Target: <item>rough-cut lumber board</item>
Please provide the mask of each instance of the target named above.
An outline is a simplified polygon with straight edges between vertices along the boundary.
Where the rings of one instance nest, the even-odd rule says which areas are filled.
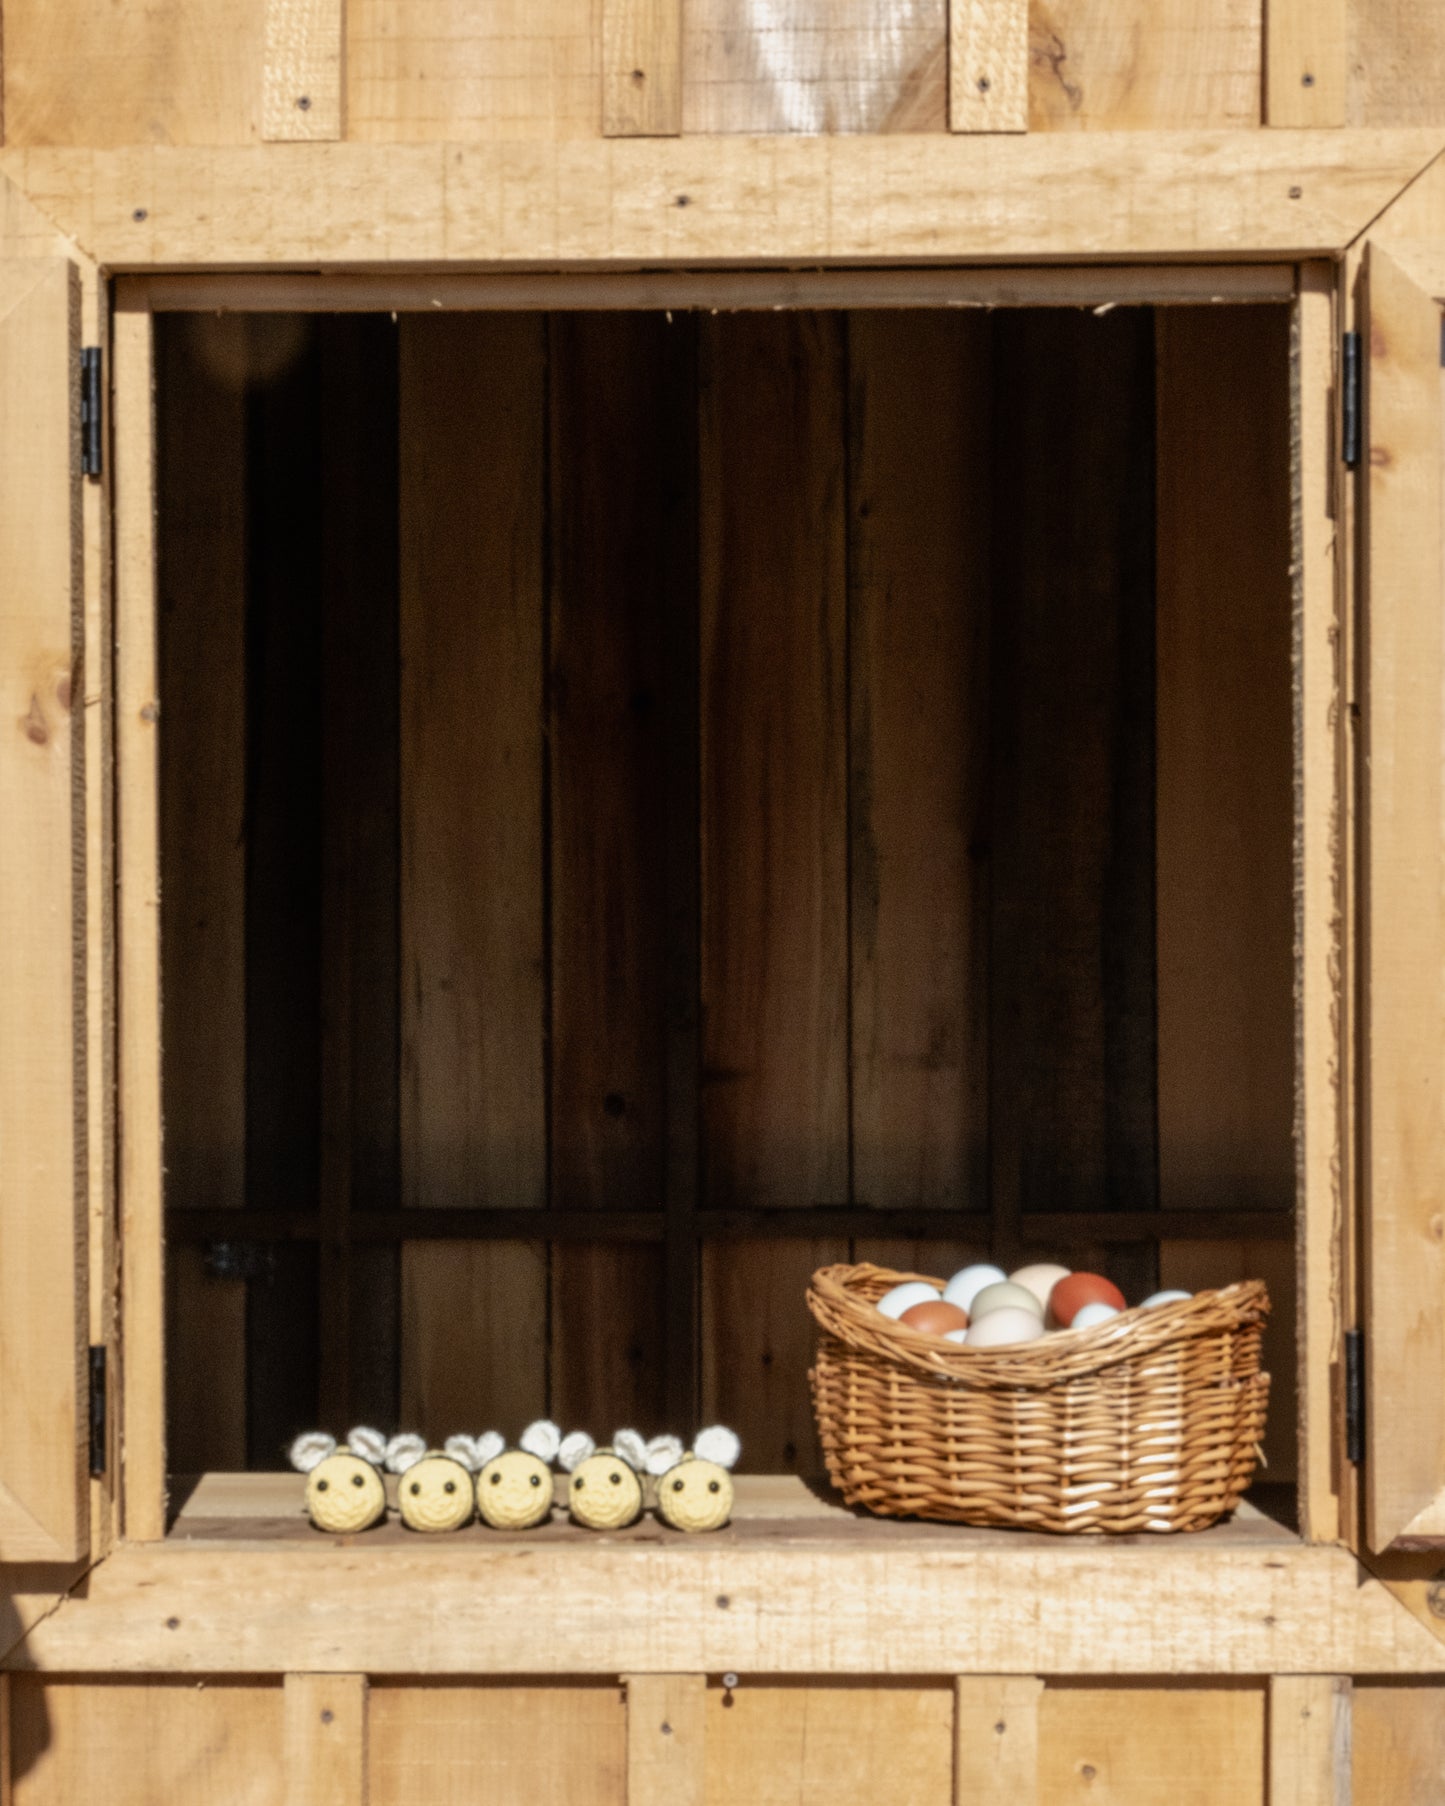
[[[1373,10],[1350,5],[1348,0],[1265,0],[1265,72],[1264,123],[1271,127],[1340,127],[1347,122],[1347,52],[1350,14]]]
[[[1270,1678],[1268,1693],[1268,1806],[1351,1806],[1351,1683],[1347,1677],[1324,1675],[1277,1675]],[[1361,1792],[1361,1801],[1403,1798],[1398,1793]]]
[[[119,1200],[122,1252],[124,1367],[121,1380],[123,1522],[126,1538],[140,1542],[160,1537],[164,1528],[165,1480],[162,1223],[163,1181],[160,1110],[159,879],[156,629],[156,591],[152,317],[144,310],[121,311],[114,322],[114,481],[116,532],[116,740],[118,867],[118,972]]]
[[[370,1806],[441,1806],[442,1802],[486,1801],[488,1806],[536,1806],[540,1802],[567,1802],[569,1806],[623,1806],[627,1776],[624,1692],[613,1677],[610,1684],[544,1686],[511,1684],[407,1686],[374,1684],[370,1697]]]
[[[654,1526],[631,1538],[561,1541],[555,1551],[476,1536],[343,1547],[314,1534],[278,1547],[257,1541],[119,1548],[87,1578],[86,1597],[66,1600],[33,1628],[3,1666],[75,1673],[339,1672],[469,1674],[767,1673],[804,1675],[1088,1674],[1445,1673],[1445,1647],[1341,1548],[1268,1538],[1254,1545],[1203,1536],[1104,1546],[1087,1539],[1056,1539],[1042,1548],[925,1524],[859,1543],[851,1516],[847,1535],[832,1539],[822,1525],[745,1548],[728,1536],[660,1539]],[[1020,1613],[1019,1600],[1068,1601],[1068,1609]]]
[[[734,1691],[710,1687],[707,1708],[707,1806],[726,1806],[744,1799],[759,1806],[827,1806],[840,1800],[869,1801],[871,1806],[952,1806],[952,1688],[945,1683],[921,1684],[916,1680],[853,1685],[817,1685],[806,1682],[761,1683],[746,1673]]]
[[[1297,1283],[1301,1529],[1306,1536],[1326,1540],[1340,1535],[1339,1392],[1343,1300],[1344,1190],[1346,1185],[1343,1036],[1346,999],[1343,940],[1345,795],[1341,561],[1334,402],[1337,337],[1333,265],[1315,264],[1302,268],[1292,341],[1293,506],[1295,779],[1300,811],[1295,830],[1295,944],[1297,1108],[1296,1143],[1299,1274]]]
[[[69,1561],[88,1549],[86,1371],[87,1317],[84,714],[72,692],[83,679],[82,529],[75,385],[80,319],[78,274],[66,259],[0,262],[0,400],[7,425],[0,454],[0,817],[6,852],[0,863],[0,1204],[0,1487],[0,1560]]]
[[[167,913],[161,951],[166,1142],[168,1201],[237,1211],[245,1203],[245,391],[248,322],[242,317],[200,317],[157,329],[158,676],[166,701],[161,757],[160,868]],[[178,1248],[167,1262],[167,1410],[171,1463],[179,1473],[245,1466],[245,1282],[206,1275],[200,1248]]]
[[[262,118],[262,137],[269,141],[338,140],[343,134],[345,0],[265,0],[265,25]]]
[[[213,1806],[265,1806],[286,1799],[282,1689],[277,1683],[229,1680],[132,1682],[121,1680],[44,1682],[29,1678],[14,1682],[14,1806],[74,1806],[74,1802],[104,1800],[117,1806],[165,1806],[189,1798]]]
[[[1029,0],[949,0],[949,126],[954,132],[1024,132],[1029,126],[1030,15]]]
[[[347,134],[350,139],[412,144],[430,140],[593,140],[593,149],[600,129],[600,36],[596,0],[468,0],[347,0]]]
[[[885,8],[869,0],[705,0],[687,0],[683,8],[683,129],[689,133],[842,133],[937,132],[946,129],[948,56],[946,0],[894,0]]]
[[[1441,308],[1391,255],[1372,246],[1366,265],[1367,301],[1366,673],[1365,930],[1365,1299],[1369,1341],[1366,1376],[1370,1455],[1365,1471],[1368,1546],[1382,1551],[1402,1537],[1445,1537],[1445,1193],[1438,1150],[1445,1142],[1445,1092],[1439,1082],[1439,1024],[1445,1020],[1445,844],[1441,835],[1445,754],[1445,647],[1441,603],[1445,531],[1442,514]]]
[[[1430,0],[1351,0],[1347,17],[1348,124],[1358,127],[1386,127],[1441,122],[1440,93],[1445,77],[1445,13]]]
[[[681,60],[682,0],[602,0],[602,131],[604,136],[663,136],[679,134],[682,128],[682,73]]]
[[[1013,1806],[1042,1806],[1039,1785],[1039,1705],[1045,1684],[1034,1676],[959,1676],[955,1682],[954,1765],[954,1799],[958,1806],[971,1806],[974,1801],[995,1801]]]
[[[545,1202],[542,776],[544,341],[540,318],[479,316],[405,320],[401,329],[401,724],[402,1202],[408,1208],[448,1208],[478,1202],[535,1210]],[[546,1261],[540,1243],[516,1242],[463,1246],[411,1243],[402,1254],[402,1417],[433,1439],[498,1423],[512,1436],[545,1406]]]
[[[1113,1806],[1218,1806],[1227,1801],[1242,1806],[1265,1806],[1264,1690],[1257,1685],[1201,1687],[1143,1684],[1124,1688],[1049,1686],[1039,1702],[1040,1798],[1052,1806],[1086,1806],[1086,1802],[1106,1800]]]
[[[1445,1694],[1437,1681],[1399,1684],[1370,1681],[1356,1684],[1353,1691],[1353,1750],[1354,1798],[1363,1806],[1375,1801],[1397,1803],[1401,1806],[1431,1806],[1440,1798],[1442,1779],[1445,1775]]]
[[[705,1716],[708,1703],[706,1677],[701,1674],[641,1674],[623,1676],[627,1700],[627,1806],[703,1806]]]
[[[849,725],[852,1128],[855,1196],[870,1206],[984,1207],[987,1199],[987,882],[977,851],[986,830],[990,484],[987,445],[989,322],[980,316],[856,312],[849,319]]]
[[[284,1684],[283,1730],[286,1800],[289,1806],[367,1806],[367,1676],[359,1674],[287,1673]]]
[[[452,146],[293,145],[207,151],[154,147],[110,151],[0,150],[0,170],[92,256],[119,271],[175,266],[375,264],[392,260],[495,263],[862,260],[1106,259],[1193,254],[1322,255],[1348,244],[1440,149],[1439,130],[1390,132],[934,135],[859,140],[845,137],[610,140],[603,143]]]
[[[485,310],[764,309],[792,307],[868,309],[989,308],[1004,306],[1100,306],[1112,301],[1152,305],[1293,302],[1296,270],[1289,264],[1002,267],[970,270],[888,269],[824,271],[654,271],[501,273],[289,274],[188,274],[127,278],[125,288],[145,292],[154,311],[343,312]]]

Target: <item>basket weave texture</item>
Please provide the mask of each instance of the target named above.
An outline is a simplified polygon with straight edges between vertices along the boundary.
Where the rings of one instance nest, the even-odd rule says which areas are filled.
[[[917,1277],[864,1264],[825,1267],[814,1275],[807,1302],[823,1332],[809,1384],[829,1475],[848,1503],[884,1515],[1072,1533],[1202,1530],[1233,1509],[1254,1474],[1266,1413],[1270,1376],[1260,1371],[1260,1344],[1270,1302],[1263,1281],[1248,1281],[1147,1310],[1134,1309],[1092,1329],[1064,1332],[1012,1348],[976,1349],[915,1331],[877,1313],[875,1302],[896,1283]]]

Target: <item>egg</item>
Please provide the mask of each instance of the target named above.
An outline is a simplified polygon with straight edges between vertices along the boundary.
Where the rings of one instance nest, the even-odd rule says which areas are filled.
[[[1032,1312],[1042,1324],[1044,1307],[1035,1294],[1027,1288],[1004,1280],[985,1287],[976,1294],[969,1316],[973,1323],[1001,1309],[1019,1309]]]
[[[1009,1276],[1010,1283],[1024,1287],[1035,1295],[1042,1309],[1046,1308],[1053,1288],[1060,1280],[1068,1277],[1071,1270],[1055,1263],[1038,1263],[1021,1267]]]
[[[961,1344],[966,1342],[968,1333],[966,1329],[955,1329],[944,1332],[944,1339],[954,1343]]]
[[[1094,1301],[1081,1305],[1073,1317],[1070,1327],[1077,1330],[1089,1329],[1119,1316],[1120,1312],[1117,1308],[1103,1301]]]
[[[895,1286],[878,1301],[876,1308],[887,1317],[899,1320],[905,1310],[921,1302],[936,1302],[942,1296],[937,1288],[922,1281],[906,1281]]]
[[[948,1282],[943,1292],[944,1299],[967,1311],[972,1312],[974,1298],[985,1286],[1005,1281],[1007,1277],[1001,1269],[991,1264],[978,1263],[957,1271]]]
[[[911,1305],[899,1318],[900,1323],[924,1334],[940,1335],[950,1330],[967,1329],[969,1322],[968,1312],[940,1298]]]
[[[973,1320],[964,1338],[968,1346],[985,1348],[1027,1343],[1043,1335],[1042,1321],[1037,1308],[1021,1308],[1005,1305]]]
[[[1189,1300],[1194,1295],[1186,1291],[1165,1289],[1153,1294],[1144,1300],[1140,1308],[1150,1308],[1169,1303]]]
[[[1086,1304],[1093,1302],[1105,1302],[1120,1311],[1127,1307],[1124,1295],[1106,1278],[1095,1273],[1076,1272],[1057,1282],[1050,1295],[1049,1302],[1050,1315],[1063,1327],[1072,1327],[1076,1313]]]

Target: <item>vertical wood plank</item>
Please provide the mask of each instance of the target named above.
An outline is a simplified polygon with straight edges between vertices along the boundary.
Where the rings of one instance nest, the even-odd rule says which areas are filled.
[[[161,941],[167,1204],[240,1210],[245,1203],[245,617],[247,320],[244,315],[161,317],[156,329],[159,688],[165,705],[160,751],[160,864],[166,919]],[[200,1247],[172,1249],[166,1270],[167,1410],[170,1466],[180,1474],[245,1467],[245,1281],[209,1275]]]
[[[0,1673],[0,1806],[13,1806],[11,1706],[12,1682],[9,1673]]]
[[[262,138],[267,141],[337,140],[343,137],[345,0],[266,0],[262,108]]]
[[[682,74],[681,70],[682,0],[602,0],[602,131],[604,136],[677,136],[682,130]]]
[[[129,1541],[157,1541],[165,1532],[166,1482],[161,1107],[159,856],[157,721],[153,319],[144,304],[120,308],[114,322],[114,425],[116,549],[117,833],[119,838],[118,967],[119,1168],[124,1356],[121,1393],[124,1533]]]
[[[701,1674],[653,1674],[624,1676],[627,1694],[627,1806],[704,1806],[704,1760],[706,1677]]]
[[[955,1681],[955,1735],[954,1798],[957,1806],[973,1806],[974,1801],[1008,1802],[1008,1806],[1040,1806],[1039,1775],[1039,1702],[1045,1683],[1034,1677],[959,1676]]]
[[[852,1123],[855,1198],[874,1207],[983,1208],[987,1202],[988,1012],[987,954],[988,636],[990,478],[987,439],[989,321],[985,315],[856,313],[849,321],[850,872]]]
[[[1439,1025],[1445,1018],[1445,649],[1441,602],[1445,539],[1442,511],[1445,403],[1441,391],[1441,312],[1437,301],[1388,255],[1372,244],[1365,269],[1368,317],[1365,648],[1365,869],[1364,1025],[1365,1293],[1370,1345],[1366,1376],[1370,1455],[1365,1471],[1368,1543],[1380,1551],[1401,1535],[1445,1536],[1445,1194],[1438,1149],[1445,1144],[1445,1089],[1439,1082]]]
[[[543,491],[544,337],[538,316],[407,317],[401,324],[401,426],[402,1196],[404,1205],[437,1208],[475,1204],[540,1209],[546,1196],[542,851]],[[402,1415],[431,1438],[495,1423],[513,1434],[545,1407],[546,1258],[540,1244],[413,1244],[403,1248]]]
[[[1028,129],[1029,77],[1029,8],[1026,0],[949,0],[949,127],[954,132],[1022,132]]]
[[[1437,1679],[1414,1681],[1356,1681],[1351,1694],[1351,1750],[1354,1796],[1362,1806],[1388,1801],[1395,1806],[1432,1806],[1440,1798],[1445,1762],[1445,1690]]]
[[[287,1806],[367,1806],[367,1676],[359,1674],[291,1674],[284,1681],[284,1739]]]
[[[1273,1675],[1269,1678],[1268,1737],[1269,1806],[1350,1806],[1352,1795],[1351,1729],[1352,1721],[1352,1689],[1349,1677]]]
[[[1259,1684],[1164,1683],[1147,1680],[1134,1683],[1049,1685],[1040,1699],[1040,1797],[1051,1806],[1087,1806],[1106,1800],[1112,1806],[1218,1806],[1265,1806],[1265,1689]]]
[[[1328,128],[1346,124],[1349,17],[1347,0],[1265,0],[1265,124],[1272,127]]]

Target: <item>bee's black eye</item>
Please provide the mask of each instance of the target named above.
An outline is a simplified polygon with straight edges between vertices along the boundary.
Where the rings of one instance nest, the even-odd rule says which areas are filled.
[[[583,1477],[579,1476],[574,1479],[574,1490],[583,1490],[585,1482]]]
[[[329,1482],[323,1478],[317,1481],[317,1490],[321,1492],[328,1490]]]
[[[491,1484],[495,1486],[501,1482],[502,1476],[499,1472],[494,1472],[491,1476]]]
[[[358,1488],[363,1487],[365,1483],[364,1476],[358,1473],[352,1476],[352,1485]]]
[[[622,1480],[622,1476],[619,1471],[613,1470],[609,1476],[610,1482],[615,1485],[621,1484]]]
[[[709,1491],[715,1494],[720,1491],[720,1483],[714,1480],[709,1483]]]
[[[412,1494],[415,1495],[419,1494],[421,1490],[421,1486],[419,1482],[413,1482],[410,1489]]]
[[[534,1487],[540,1487],[541,1483],[541,1477],[535,1474],[530,1476],[530,1484]]]
[[[449,1494],[454,1494],[456,1490],[456,1482],[448,1481],[444,1483],[444,1491]]]
[[[680,1478],[674,1481],[673,1486],[674,1492],[680,1492],[684,1490],[684,1481]]]

